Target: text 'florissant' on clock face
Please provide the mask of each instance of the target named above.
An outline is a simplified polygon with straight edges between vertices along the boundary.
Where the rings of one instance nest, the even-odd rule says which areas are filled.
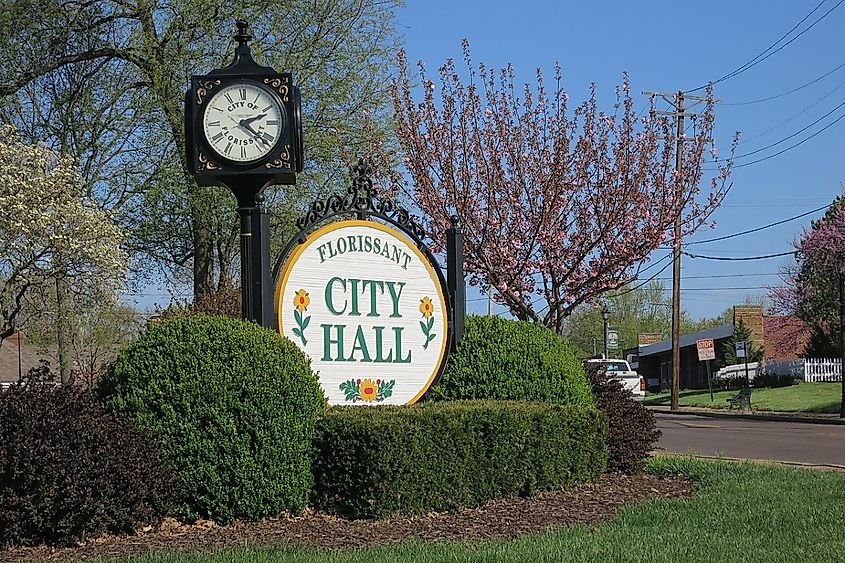
[[[287,260],[278,285],[276,298],[280,332],[294,342],[309,356],[330,404],[408,404],[417,401],[428,388],[439,371],[445,357],[448,339],[447,305],[439,277],[425,255],[404,235],[379,223],[368,221],[342,221],[327,225],[313,233]]]

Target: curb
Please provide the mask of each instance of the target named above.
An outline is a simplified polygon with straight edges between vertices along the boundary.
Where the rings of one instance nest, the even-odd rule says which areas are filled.
[[[760,411],[748,413],[720,412],[715,410],[682,408],[673,411],[668,407],[663,406],[643,405],[655,414],[666,414],[690,416],[699,416],[713,418],[728,418],[737,419],[803,423],[837,425],[845,425],[845,420],[832,415],[826,416],[811,416],[789,413]]]
[[[828,471],[845,472],[845,465],[835,464],[815,464],[800,462],[776,460],[769,460],[731,457],[697,454],[686,454],[682,453],[668,452],[661,450],[653,450],[648,454],[653,457],[666,457],[689,458],[720,461],[724,461],[734,463],[748,463],[765,464],[801,468],[824,471]]]

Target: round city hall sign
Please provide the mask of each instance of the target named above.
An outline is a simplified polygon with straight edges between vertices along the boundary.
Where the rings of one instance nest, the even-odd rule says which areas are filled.
[[[447,307],[439,276],[428,259],[405,235],[374,221],[351,220],[332,223],[313,232],[288,258],[282,271],[276,294],[279,332],[294,342],[309,356],[330,404],[412,404],[422,396],[436,377],[446,356],[448,330]]]

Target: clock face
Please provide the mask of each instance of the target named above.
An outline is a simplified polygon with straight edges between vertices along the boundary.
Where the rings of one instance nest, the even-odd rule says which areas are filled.
[[[209,100],[202,119],[203,131],[209,147],[223,158],[238,163],[248,163],[259,160],[269,154],[280,140],[284,131],[285,115],[279,100],[273,92],[256,83],[244,82],[229,85],[216,92]]]

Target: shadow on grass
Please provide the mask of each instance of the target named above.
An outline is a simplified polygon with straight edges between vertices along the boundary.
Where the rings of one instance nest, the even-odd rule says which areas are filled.
[[[805,409],[804,412],[811,413],[836,414],[840,413],[840,401],[832,401],[832,402],[816,405],[813,407]]]
[[[668,392],[662,392],[658,394],[656,393],[646,397],[643,402],[643,403],[647,405],[664,406],[662,405],[668,406],[671,402],[671,394]],[[703,390],[697,389],[692,389],[690,390],[681,390],[679,394],[679,399],[701,394]],[[718,403],[718,398],[714,403],[714,404]],[[707,402],[709,403],[709,397]]]

